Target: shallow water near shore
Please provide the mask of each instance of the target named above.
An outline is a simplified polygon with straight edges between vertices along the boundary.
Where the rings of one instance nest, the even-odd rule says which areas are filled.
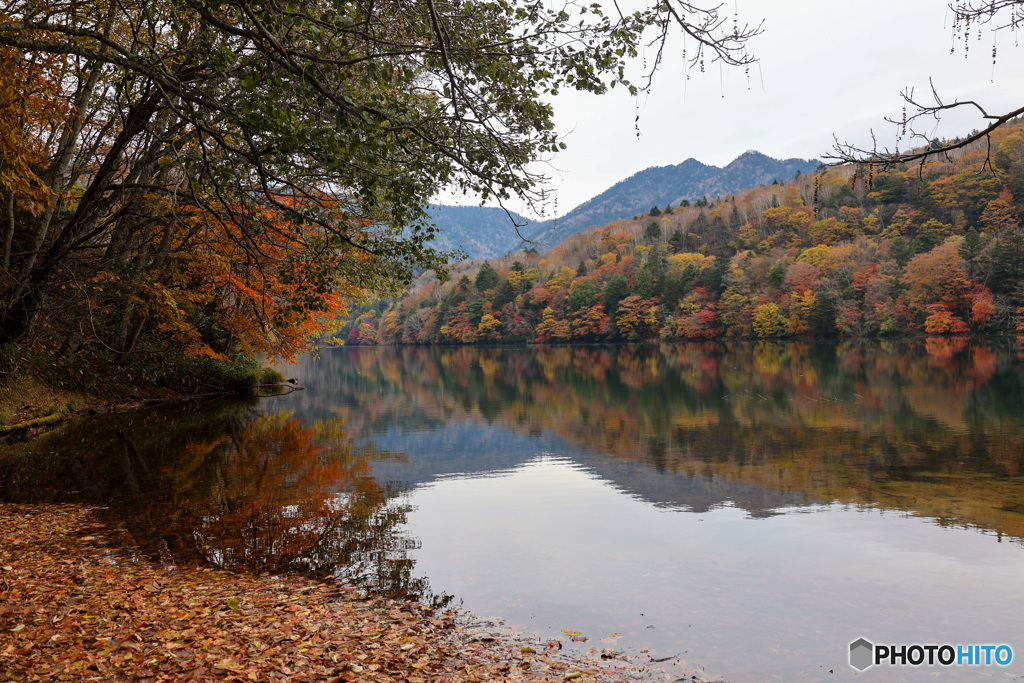
[[[168,561],[202,560],[255,571],[295,569],[331,574],[372,591],[416,596],[428,604],[460,607],[584,652],[595,648],[653,658],[673,677],[691,674],[734,681],[979,679],[1024,677],[1024,369],[1013,339],[845,344],[714,344],[643,348],[339,348],[282,369],[306,389],[260,402],[144,411],[78,423],[32,444],[34,467],[0,470],[0,492],[7,499],[68,497],[107,504],[151,550]],[[861,637],[878,644],[1009,644],[1015,660],[1008,666],[873,667],[860,674],[848,665],[849,643]]]

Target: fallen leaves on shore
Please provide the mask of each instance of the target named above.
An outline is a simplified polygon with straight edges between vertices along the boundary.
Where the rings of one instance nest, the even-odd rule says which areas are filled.
[[[300,577],[251,577],[208,569],[164,567],[130,557],[111,547],[121,532],[103,526],[89,507],[0,505],[0,679],[13,681],[64,680],[330,681],[513,681],[622,680],[629,675],[516,644],[486,642],[460,631],[451,612],[434,617],[414,603],[361,598],[351,589],[331,586]]]

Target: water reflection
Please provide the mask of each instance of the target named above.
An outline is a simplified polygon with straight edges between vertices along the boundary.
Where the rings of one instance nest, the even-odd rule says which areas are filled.
[[[424,541],[416,556],[417,568],[480,613],[503,615],[512,626],[556,638],[564,627],[583,632],[590,640],[576,646],[585,651],[593,645],[666,657],[667,680],[688,680],[691,672],[716,681],[715,674],[731,682],[851,680],[859,676],[846,663],[847,644],[861,635],[876,643],[1009,642],[1019,652],[1022,629],[1024,554],[1019,546],[995,543],[991,537],[963,528],[943,528],[916,517],[858,506],[822,505],[785,508],[768,518],[753,519],[736,507],[724,506],[694,514],[660,509],[611,488],[573,458],[540,457],[499,478],[442,480],[418,489],[412,497],[418,509],[410,518],[413,532]],[[976,681],[1024,674],[1019,661],[1010,670],[962,668],[954,671],[881,669],[867,672],[879,681],[948,680]]]
[[[627,491],[660,506],[702,510],[728,502],[761,517],[782,506],[838,502],[881,506],[930,517],[942,524],[969,525],[1021,540],[1024,532],[1024,371],[1015,340],[974,341],[940,339],[923,342],[855,342],[837,346],[787,343],[699,344],[655,348],[569,347],[545,349],[415,348],[352,348],[326,351],[317,363],[295,368],[309,390],[280,400],[307,418],[342,417],[350,434],[398,450],[418,453],[411,468],[374,468],[414,484],[455,472],[475,472],[514,467],[524,462],[531,448],[473,444],[494,428],[523,437],[558,439],[571,446],[593,471]]]
[[[431,595],[426,580],[413,577],[409,553],[418,543],[401,531],[410,507],[400,499],[401,485],[372,477],[372,464],[404,457],[365,445],[355,446],[337,420],[305,422],[285,412],[267,413],[253,410],[254,404],[221,402],[204,406],[105,415],[77,423],[10,450],[0,461],[0,499],[25,502],[75,500],[108,506],[110,514],[123,523],[145,551],[167,562],[207,562],[230,570],[271,571],[295,570],[317,574],[337,572],[339,577],[383,592],[423,597],[441,603],[447,599]]]
[[[720,674],[730,681],[851,680],[859,675],[847,665],[847,644],[861,636],[880,643],[1008,642],[1024,651],[1024,583],[1024,375],[1016,342],[951,340],[885,343],[684,345],[660,348],[366,348],[326,351],[317,363],[297,368],[308,390],[280,401],[308,418],[342,418],[353,438],[408,454],[408,462],[374,464],[375,475],[410,485],[409,531],[423,542],[413,554],[417,571],[479,613],[502,615],[512,626],[556,638],[564,628],[585,632],[590,642],[566,647],[606,647],[667,657],[668,681],[695,673]],[[1020,660],[1009,670],[880,670],[879,681],[916,681],[933,676],[966,681],[1022,675]]]
[[[859,636],[890,642],[1011,642],[1024,631],[1024,367],[1015,340],[813,344],[700,344],[655,348],[347,348],[324,350],[320,359],[284,369],[307,389],[255,405],[227,404],[106,416],[70,426],[0,457],[0,497],[19,500],[67,497],[109,505],[149,551],[176,560],[200,558],[231,568],[335,571],[388,592],[404,592],[442,605],[454,593],[467,607],[552,638],[567,627],[585,632],[592,645],[675,656],[673,676],[704,667],[733,681],[853,679],[844,648]],[[962,670],[942,673],[965,681],[1007,672]],[[934,672],[884,671],[884,680],[911,680]]]

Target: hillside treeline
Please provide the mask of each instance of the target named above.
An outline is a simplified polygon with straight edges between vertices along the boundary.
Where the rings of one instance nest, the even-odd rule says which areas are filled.
[[[1024,330],[1024,125],[1017,123],[995,134],[991,146],[970,147],[957,158],[879,172],[851,167],[836,168],[709,201],[705,198],[683,207],[655,207],[644,216],[582,231],[546,253],[517,252],[497,261],[459,270],[444,284],[427,273],[400,302],[361,311],[349,321],[340,338],[355,344],[463,344],[509,342],[568,343],[758,337],[762,338],[981,333]]]

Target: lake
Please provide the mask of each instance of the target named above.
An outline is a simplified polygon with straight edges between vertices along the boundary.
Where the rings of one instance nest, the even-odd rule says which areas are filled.
[[[318,358],[281,368],[305,390],[274,398],[97,416],[20,447],[30,465],[8,465],[0,474],[0,495],[9,500],[71,499],[105,504],[151,554],[169,562],[203,561],[258,572],[294,569],[324,574],[376,591],[501,619],[507,629],[563,640],[567,649],[618,651],[668,672],[734,681],[982,679],[1024,677],[1024,356],[1016,339],[931,339],[901,342],[697,344],[661,347],[452,348],[382,347],[324,349]],[[849,644],[861,636],[876,644],[1008,644],[1015,653],[1010,666],[873,667],[860,674],[848,665]]]

